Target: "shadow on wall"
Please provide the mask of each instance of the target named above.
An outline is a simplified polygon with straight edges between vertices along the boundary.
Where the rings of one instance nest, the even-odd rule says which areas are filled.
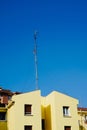
[[[49,104],[46,108],[45,106],[45,111],[46,123],[46,130],[52,130],[52,126],[51,117],[51,106]]]
[[[86,130],[81,124],[79,127],[79,130]]]
[[[41,106],[42,118],[42,130],[52,130],[52,126],[51,117],[51,106],[49,105],[45,107],[43,106]]]

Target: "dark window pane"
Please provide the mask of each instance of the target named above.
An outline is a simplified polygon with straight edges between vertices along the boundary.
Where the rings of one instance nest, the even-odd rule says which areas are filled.
[[[5,104],[1,104],[0,102],[0,107],[5,107]]]
[[[27,105],[26,103],[25,108],[25,114],[31,114],[31,109],[32,105]]]
[[[32,130],[32,126],[25,126],[25,129],[23,130]]]
[[[65,126],[64,130],[71,130],[71,126]]]
[[[6,114],[6,112],[0,112],[0,120],[5,120]]]

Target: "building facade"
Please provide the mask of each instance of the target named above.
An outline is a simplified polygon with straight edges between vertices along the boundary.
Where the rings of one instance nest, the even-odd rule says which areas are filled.
[[[13,94],[10,90],[2,89],[4,88],[0,87],[0,130],[7,130],[7,110],[6,106],[8,105],[8,101],[9,101]]]
[[[60,93],[55,91],[54,91],[51,93],[46,97],[42,97],[42,119],[44,119],[45,123],[45,130],[55,130],[53,129],[58,130],[79,130],[78,123],[78,119],[77,110],[78,100],[75,99],[66,95]]]
[[[7,117],[8,117],[7,113],[8,109],[7,107],[9,103],[9,102],[14,94],[21,94],[18,92],[14,92],[14,93],[9,90],[5,89],[4,90],[1,86],[0,88],[0,130],[8,130],[8,121]]]
[[[78,110],[78,116],[79,128],[81,130],[87,130],[87,108],[85,108],[79,107]]]
[[[78,100],[75,99],[60,93],[55,91],[48,95],[49,96],[43,97],[42,98],[40,91],[38,90],[36,91],[35,91],[18,95],[13,96],[12,99],[11,104],[13,101],[13,104],[12,105],[8,105],[8,130],[15,130],[19,129],[24,130],[55,130],[79,130],[78,119],[77,110]]]
[[[26,93],[21,93],[15,92],[17,93],[13,93],[10,91],[5,91],[4,89],[0,90],[1,94],[1,100],[3,96],[5,98],[4,102],[0,102],[0,130],[41,130],[87,130],[87,108],[78,108],[78,105],[79,103],[77,99],[71,97],[64,94],[60,93],[56,91],[51,92],[51,93],[46,96],[45,97],[41,96],[41,91],[39,90],[34,91]],[[7,96],[6,98],[5,96]]]
[[[16,95],[12,97],[12,102],[11,100],[10,106],[8,103],[8,130],[19,130],[17,129],[22,130],[41,130],[41,100],[40,91],[33,91],[35,92],[31,92],[22,94]]]

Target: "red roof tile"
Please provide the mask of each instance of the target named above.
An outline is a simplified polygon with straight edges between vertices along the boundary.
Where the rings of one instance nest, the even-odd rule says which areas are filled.
[[[87,111],[87,108],[78,107],[78,111]]]

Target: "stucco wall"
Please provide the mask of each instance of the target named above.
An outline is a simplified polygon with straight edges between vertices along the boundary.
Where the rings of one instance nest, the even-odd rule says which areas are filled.
[[[31,92],[18,95],[14,96],[13,96],[12,100],[16,102],[14,104],[10,109],[9,107],[8,114],[8,121],[9,119],[8,126],[8,130],[24,130],[24,125],[32,125],[33,130],[41,130],[41,102],[40,91],[38,90],[39,91],[35,91]],[[24,105],[27,104],[32,104],[32,115],[27,115],[27,117],[24,113]]]
[[[78,100],[75,99],[66,95],[56,92],[53,92],[53,93],[55,96],[55,115],[53,116],[57,117],[55,119],[55,125],[57,125],[57,128],[63,130],[64,130],[64,126],[71,126],[71,129],[74,130],[79,130],[78,120],[78,116],[77,111]],[[70,115],[68,116],[64,116],[63,113],[63,106],[68,106],[69,107]]]
[[[46,125],[46,130],[64,130],[64,126],[71,126],[71,129],[74,130],[79,130],[78,120],[77,109],[78,100],[75,99],[66,95],[62,94],[58,92],[55,91],[53,92],[46,97],[42,97],[42,103],[44,106],[45,111],[44,109],[45,114],[43,115],[45,115]],[[64,117],[63,114],[63,106],[69,106],[70,108],[70,116],[68,117]]]

